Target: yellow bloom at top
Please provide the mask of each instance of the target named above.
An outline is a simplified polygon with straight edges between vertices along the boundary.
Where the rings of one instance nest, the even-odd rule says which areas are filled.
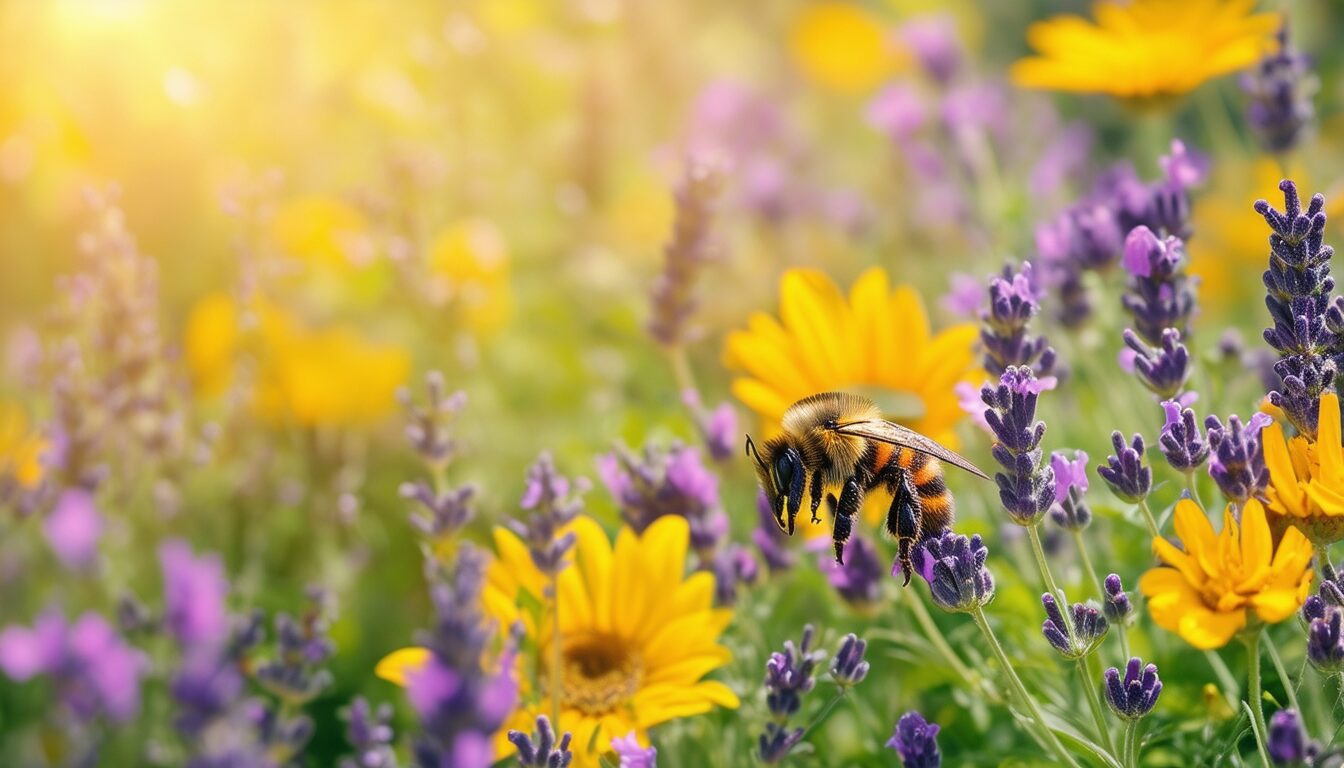
[[[1147,599],[1155,624],[1174,632],[1198,649],[1220,649],[1247,625],[1249,611],[1266,623],[1276,623],[1289,617],[1306,601],[1312,578],[1310,563],[1313,552],[1311,544],[1296,528],[1289,528],[1275,548],[1264,508],[1258,500],[1250,499],[1242,509],[1239,523],[1230,504],[1225,511],[1222,533],[1216,533],[1203,510],[1188,497],[1177,503],[1174,522],[1180,548],[1164,538],[1154,538],[1153,549],[1164,565],[1149,570],[1141,578],[1138,586]]]
[[[1322,396],[1318,410],[1319,430],[1317,441],[1312,441],[1301,434],[1287,440],[1281,424],[1277,421],[1265,429],[1262,438],[1266,464],[1270,473],[1270,483],[1266,490],[1270,511],[1282,517],[1284,522],[1298,529],[1318,545],[1332,543],[1344,537],[1344,449],[1341,445],[1341,421],[1339,400],[1337,393],[1329,392]]]
[[[851,287],[848,298],[823,272],[807,269],[789,269],[781,279],[779,320],[761,311],[750,316],[747,329],[730,333],[725,347],[725,364],[744,374],[733,381],[733,393],[764,420],[767,429],[775,430],[787,407],[802,398],[824,391],[850,391],[870,396],[886,416],[954,449],[960,444],[954,429],[965,416],[952,389],[960,382],[979,383],[980,371],[973,352],[978,332],[973,324],[958,324],[933,335],[921,296],[910,286],[891,287],[885,270],[874,267],[862,274]]]
[[[1064,91],[1106,93],[1122,98],[1145,99],[1183,95],[1209,79],[1245,68],[1274,48],[1272,36],[1282,22],[1275,13],[1253,13],[1255,0],[1134,0],[1128,3],[1111,0],[1094,4],[1094,22],[1068,14],[1033,24],[1027,31],[1027,41],[1038,55],[1018,61],[1011,70],[1012,80],[1020,86]]]
[[[902,59],[897,49],[888,43],[886,32],[880,22],[860,6],[847,2],[828,1],[809,4],[795,18],[790,35],[790,45],[795,63],[804,75],[819,85],[840,91],[855,92],[871,89],[892,73]]]
[[[706,571],[685,575],[690,529],[684,517],[665,515],[640,534],[623,527],[613,544],[594,519],[580,516],[570,528],[578,537],[569,566],[561,573],[558,581],[561,660],[560,716],[556,731],[573,733],[574,767],[597,768],[612,739],[634,732],[640,744],[648,745],[648,729],[663,722],[705,713],[717,707],[737,708],[739,698],[722,683],[700,678],[728,663],[732,655],[717,639],[733,618],[731,610],[713,608],[715,577]],[[481,601],[486,615],[502,628],[521,621],[528,639],[520,653],[517,679],[522,682],[521,704],[495,738],[496,759],[513,753],[505,737],[508,729],[531,732],[537,715],[551,713],[550,669],[555,637],[549,615],[540,618],[520,605],[546,605],[546,579],[535,567],[524,543],[510,531],[496,527],[494,534],[497,557],[488,567]],[[411,648],[394,652],[377,665],[376,674],[399,685],[426,659],[426,650]]]
[[[47,449],[47,441],[36,431],[31,428],[24,410],[16,403],[0,402],[0,474],[10,477],[24,489],[31,489],[39,483],[43,476],[42,454]]]

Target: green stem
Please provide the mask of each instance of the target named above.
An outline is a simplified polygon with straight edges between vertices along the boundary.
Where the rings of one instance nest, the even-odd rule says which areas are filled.
[[[1139,507],[1142,511],[1151,536],[1155,539],[1160,537],[1160,531],[1156,520],[1147,502],[1146,498],[1139,500]]]
[[[1248,655],[1248,702],[1251,711],[1257,747],[1264,767],[1269,768],[1270,762],[1266,746],[1267,731],[1263,714],[1260,657],[1260,642],[1261,630],[1257,628],[1244,640]]]
[[[1072,532],[1081,563],[1099,600],[1105,600],[1105,594],[1101,582],[1093,565],[1086,546],[1085,540],[1080,530],[1073,530]]]
[[[1058,600],[1061,593],[1050,570],[1039,535],[1039,525],[1032,525],[1027,528],[1033,551],[1047,591]]]
[[[1122,659],[1127,663],[1130,658],[1132,658],[1129,645],[1126,625],[1122,622],[1116,623],[1116,629],[1122,653]]]
[[[1035,700],[1026,689],[988,623],[982,607],[976,606],[970,613],[985,637],[1009,681],[1010,685],[1022,704],[1027,710],[1039,732],[1033,731],[1033,735],[1059,757],[1067,765],[1078,768],[1078,764],[1063,746],[1054,732],[1047,724]]]
[[[1267,653],[1286,692],[1290,707],[1299,713],[1303,712],[1292,680],[1289,676],[1275,645],[1271,637],[1265,645]]]
[[[1220,683],[1224,691],[1225,698],[1229,706],[1236,710],[1240,698],[1239,683],[1226,664],[1217,653],[1211,650],[1206,650],[1205,655]]]
[[[1135,768],[1138,764],[1138,739],[1137,737],[1139,720],[1127,720],[1124,737],[1123,757],[1124,765],[1130,768]]]
[[[827,703],[814,719],[805,727],[801,738],[803,738],[824,722],[831,712],[841,699],[845,698],[848,689],[844,686],[839,686],[836,693]]]
[[[949,645],[924,605],[922,598],[917,595],[909,600],[911,611],[930,642],[962,679],[973,686],[979,675],[972,672],[962,661],[959,656]]]
[[[1098,697],[1097,689],[1089,672],[1086,659],[1080,657],[1077,661],[1077,666],[1084,692],[1096,726],[1101,743],[1111,755],[1115,755],[1115,749],[1103,713]]]
[[[1193,499],[1201,510],[1208,512],[1204,504],[1199,493],[1197,480],[1194,470],[1189,470],[1184,473],[1187,485]]]

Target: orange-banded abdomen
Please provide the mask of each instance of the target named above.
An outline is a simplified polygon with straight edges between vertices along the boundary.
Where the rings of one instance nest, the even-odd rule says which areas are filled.
[[[890,470],[898,468],[906,474],[918,500],[924,517],[923,531],[940,531],[950,525],[953,508],[953,499],[946,485],[941,464],[938,460],[924,453],[883,443],[875,443],[872,468],[874,478],[890,479],[895,473]]]

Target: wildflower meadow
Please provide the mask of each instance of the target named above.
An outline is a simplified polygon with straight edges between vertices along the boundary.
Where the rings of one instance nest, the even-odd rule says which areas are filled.
[[[0,767],[184,766],[188,768],[548,768],[1344,766],[1344,508],[1344,298],[1332,273],[1344,206],[1344,5],[1326,0],[779,0],[533,0],[210,2],[203,0],[0,0]],[[795,402],[839,392],[943,447],[939,461],[819,415],[802,438]]]

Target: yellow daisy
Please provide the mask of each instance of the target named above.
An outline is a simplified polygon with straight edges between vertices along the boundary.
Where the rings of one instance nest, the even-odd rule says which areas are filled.
[[[372,258],[372,248],[366,219],[358,209],[336,198],[317,196],[308,196],[287,200],[280,206],[270,224],[271,234],[275,244],[282,254],[317,266],[340,270],[347,270],[368,264]]]
[[[1216,533],[1203,510],[1188,497],[1177,503],[1174,522],[1180,548],[1164,538],[1154,538],[1153,549],[1164,565],[1149,570],[1141,578],[1138,586],[1147,599],[1154,622],[1178,635],[1198,649],[1215,649],[1223,646],[1248,624],[1248,613],[1253,611],[1260,621],[1276,624],[1294,614],[1307,598],[1312,577],[1310,563],[1313,551],[1310,542],[1296,528],[1289,528],[1275,548],[1263,504],[1251,498],[1242,509],[1239,523],[1230,504],[1225,511],[1222,533]]]
[[[496,226],[487,219],[466,219],[448,227],[435,237],[429,249],[428,258],[431,298],[437,302],[450,305],[456,318],[476,333],[487,334],[504,327],[512,313],[513,305],[509,280],[510,266],[507,244]]]
[[[705,713],[718,706],[736,709],[739,698],[722,683],[700,678],[730,661],[731,655],[717,640],[732,618],[732,611],[713,607],[714,577],[705,571],[684,575],[690,530],[684,518],[664,515],[639,535],[623,527],[613,544],[594,519],[581,517],[571,526],[577,538],[571,565],[561,573],[558,584],[561,649],[561,709],[557,731],[571,731],[577,768],[596,768],[611,739],[634,732],[641,745],[648,745],[647,729],[666,721]],[[496,737],[496,755],[501,758],[512,751],[504,735],[508,729],[531,732],[538,714],[550,714],[549,671],[554,635],[549,617],[539,618],[519,605],[544,604],[545,577],[536,569],[524,543],[510,531],[496,527],[494,536],[498,557],[488,566],[482,600],[486,615],[503,627],[522,622],[530,639],[518,660],[523,702]],[[407,672],[425,661],[425,650],[411,648],[396,652],[379,663],[375,674],[403,686]]]
[[[42,480],[44,470],[41,459],[48,444],[38,431],[31,428],[24,410],[15,403],[0,403],[0,474],[10,477],[23,489],[32,489]]]
[[[1152,99],[1183,95],[1209,79],[1245,68],[1274,48],[1273,35],[1282,22],[1276,13],[1253,13],[1255,0],[1110,0],[1094,4],[1094,22],[1068,14],[1033,24],[1027,31],[1027,41],[1039,55],[1018,61],[1011,70],[1012,81],[1023,87],[1065,91],[1107,93],[1121,98]]]
[[[978,383],[983,378],[973,353],[978,331],[974,324],[959,324],[933,335],[921,296],[910,286],[891,288],[885,270],[875,267],[862,274],[851,287],[848,299],[823,272],[807,269],[789,269],[781,279],[779,320],[761,311],[750,316],[747,329],[730,333],[725,347],[725,364],[743,373],[732,385],[734,394],[764,420],[767,429],[777,430],[780,418],[793,402],[822,391],[849,391],[868,395],[893,419],[955,449],[960,444],[954,429],[965,416],[952,389],[960,382]]]
[[[904,61],[904,53],[888,42],[888,35],[882,24],[862,7],[851,3],[827,0],[806,5],[794,19],[790,35],[790,45],[795,63],[803,74],[818,85],[843,92],[861,92],[875,87]]]
[[[1319,430],[1317,441],[1312,441],[1300,434],[1288,440],[1278,420],[1264,430],[1263,442],[1266,464],[1270,473],[1270,482],[1266,491],[1270,510],[1280,522],[1299,530],[1318,545],[1327,545],[1344,538],[1344,450],[1341,446],[1341,419],[1338,395],[1330,391],[1322,396],[1318,410]]]

